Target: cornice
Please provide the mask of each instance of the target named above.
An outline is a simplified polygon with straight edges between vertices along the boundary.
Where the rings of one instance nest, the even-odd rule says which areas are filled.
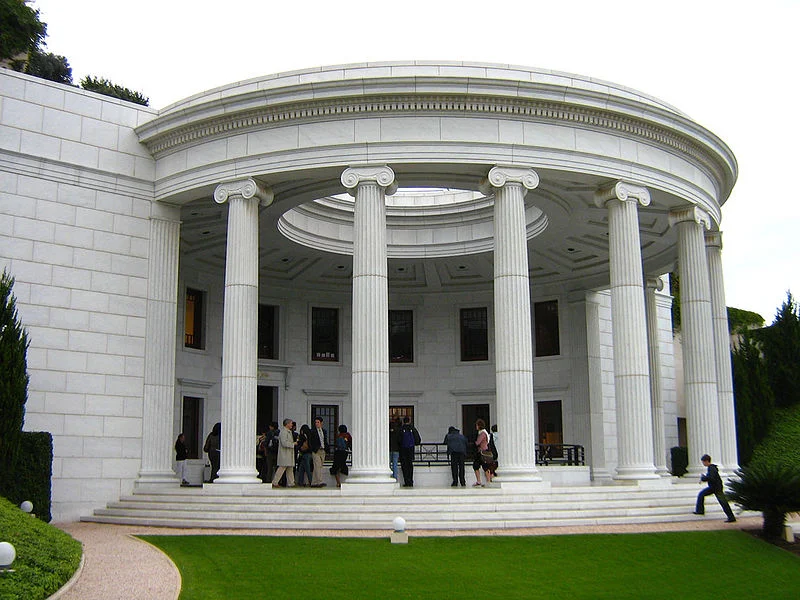
[[[725,146],[712,134],[679,115],[664,113],[663,117],[680,122],[681,132],[645,118],[605,108],[585,106],[567,101],[562,102],[532,98],[468,94],[409,93],[350,96],[341,96],[276,104],[265,104],[256,108],[237,110],[233,101],[224,108],[229,112],[203,118],[198,107],[198,121],[187,122],[191,111],[181,114],[181,123],[176,123],[175,115],[165,115],[164,120],[158,119],[137,129],[141,141],[155,158],[198,143],[278,126],[326,120],[337,117],[356,118],[410,114],[495,116],[610,131],[662,147],[691,158],[720,184],[720,202],[729,194],[736,177],[736,162]],[[682,130],[693,128],[708,141],[704,144]]]

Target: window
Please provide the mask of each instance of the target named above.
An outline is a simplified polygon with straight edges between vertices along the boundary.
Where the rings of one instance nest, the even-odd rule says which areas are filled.
[[[412,363],[414,359],[413,352],[413,311],[409,310],[389,310],[389,357],[390,363]]]
[[[197,459],[202,457],[201,449],[203,443],[202,434],[203,412],[203,399],[198,397],[184,396],[183,400],[182,423],[182,431],[185,437],[185,442],[188,452],[188,459]]]
[[[204,319],[204,292],[197,289],[187,288],[185,302],[185,339],[184,344],[186,348],[204,349],[203,323]]]
[[[278,359],[278,324],[277,320],[278,310],[278,306],[266,305],[260,304],[258,308],[258,359]]]
[[[414,423],[414,406],[390,406],[389,411],[389,418],[390,422],[396,419],[401,423],[402,423],[405,417],[409,418],[411,423]]]
[[[488,312],[486,306],[481,308],[460,309],[460,339],[461,361],[483,361],[488,360]]]
[[[535,357],[555,356],[560,354],[559,328],[558,315],[558,304],[556,300],[534,303],[535,350]]]
[[[339,362],[339,330],[338,309],[334,308],[328,308],[312,307],[311,339],[311,356],[313,361],[322,361]]]

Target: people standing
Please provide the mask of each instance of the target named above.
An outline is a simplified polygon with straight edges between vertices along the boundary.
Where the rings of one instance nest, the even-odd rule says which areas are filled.
[[[451,487],[456,487],[460,484],[462,487],[466,487],[465,478],[465,461],[467,449],[467,439],[455,426],[450,426],[448,432],[444,438],[444,442],[447,446],[447,450],[450,460],[452,479]]]
[[[403,487],[413,487],[413,466],[415,446],[421,444],[421,437],[417,430],[411,423],[410,419],[407,415],[403,420],[403,424],[399,432],[399,457],[404,480]]]
[[[390,421],[389,428],[389,440],[390,462],[393,476],[395,480],[399,482],[399,475],[398,466],[400,453],[399,438],[399,433],[401,426],[399,418],[395,417]]]
[[[283,420],[283,427],[279,435],[279,446],[277,458],[277,468],[272,480],[272,488],[280,488],[279,483],[281,478],[285,473],[288,487],[295,487],[295,482],[293,470],[295,462],[295,440],[291,428],[292,420],[287,418]]]
[[[266,460],[266,470],[264,479],[265,483],[271,481],[276,469],[279,444],[278,435],[279,437],[278,423],[273,421],[269,425],[269,429],[267,433],[266,443],[267,447]]]
[[[485,422],[481,419],[477,419],[475,426],[478,433],[475,443],[475,457],[473,463],[473,469],[475,473],[476,481],[472,487],[485,487],[481,481],[480,470],[483,469],[487,485],[492,482],[492,474],[491,470],[493,462],[493,457],[489,448],[489,434],[485,428]]]
[[[711,458],[707,453],[701,457],[701,462],[707,469],[706,474],[701,475],[701,482],[707,483],[707,487],[702,490],[698,495],[694,514],[699,515],[704,515],[704,501],[706,496],[714,494],[727,517],[726,522],[729,523],[737,522],[723,491],[723,483],[716,464],[711,463]]]
[[[266,460],[267,450],[267,428],[262,426],[263,427],[259,427],[258,434],[256,441],[256,466],[259,478],[263,483],[267,481],[266,476],[266,468],[267,464]]]
[[[323,419],[317,416],[314,420],[314,428],[311,433],[309,444],[312,451],[313,469],[311,487],[317,488],[326,486],[322,479],[323,475],[323,465],[325,457],[328,439],[327,432],[323,427]]]
[[[218,477],[218,473],[220,466],[220,457],[221,423],[217,422],[213,427],[211,433],[207,436],[203,450],[207,453],[211,468],[209,482],[213,482]]]
[[[297,484],[300,486],[310,487],[312,479],[312,452],[309,444],[309,440],[312,433],[310,428],[307,424],[303,424],[300,429],[299,435],[297,439],[297,447],[299,454],[297,474]]]
[[[186,477],[186,461],[188,457],[188,450],[185,444],[185,437],[183,433],[179,433],[175,443],[177,473],[181,481],[181,486],[188,486],[190,484]]]
[[[349,471],[347,464],[347,456],[352,447],[352,436],[347,430],[346,426],[342,424],[338,428],[338,434],[335,443],[333,465],[330,473],[334,475],[336,481],[337,487],[341,487],[341,483],[340,474],[348,475]]]

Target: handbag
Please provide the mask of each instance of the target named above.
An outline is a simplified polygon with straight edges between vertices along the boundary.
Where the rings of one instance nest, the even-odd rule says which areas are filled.
[[[495,460],[493,455],[491,451],[487,449],[488,450],[481,450],[480,453],[481,461],[485,464],[492,464]]]

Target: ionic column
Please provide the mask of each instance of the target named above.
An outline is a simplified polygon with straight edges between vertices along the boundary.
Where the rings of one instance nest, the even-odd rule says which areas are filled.
[[[180,222],[178,209],[154,204],[150,224],[147,305],[147,317],[145,337],[145,361],[141,467],[136,485],[178,482],[177,477],[172,468],[173,444],[173,420],[174,402],[178,272],[179,240]]]
[[[214,199],[218,204],[229,203],[226,256],[223,327],[223,349],[221,395],[221,448],[219,476],[215,484],[257,484],[262,482],[257,476],[254,447],[256,436],[258,292],[258,206],[267,206],[273,202],[272,192],[250,177],[218,185],[214,193]]]
[[[652,419],[653,451],[655,465],[657,474],[663,477],[669,477],[670,473],[666,463],[666,447],[664,421],[664,412],[662,390],[660,351],[658,321],[656,299],[656,291],[661,291],[664,286],[663,279],[656,277],[646,279],[646,296],[645,307],[647,318],[647,329]]]
[[[649,371],[647,347],[647,334],[638,215],[638,204],[649,206],[650,194],[644,187],[620,181],[613,186],[599,190],[595,195],[595,204],[608,209],[613,351],[616,406],[617,412],[618,462],[615,479],[640,480],[658,478],[654,465]]]
[[[355,166],[344,170],[341,177],[342,183],[355,198],[353,235],[352,368],[352,395],[353,463],[348,480],[350,487],[360,484],[381,484],[394,487],[394,482],[388,464],[389,373],[388,338],[388,291],[385,196],[393,194],[397,189],[394,173],[388,166]]]
[[[503,483],[532,482],[541,481],[535,462],[535,437],[530,295],[524,198],[528,191],[538,187],[539,177],[532,169],[503,166],[496,166],[490,170],[482,191],[494,194],[494,319],[496,350],[496,387],[498,427],[503,436],[503,454],[500,465],[498,481]]]
[[[706,253],[708,262],[711,294],[712,321],[717,379],[717,392],[719,408],[720,434],[720,455],[718,459],[720,469],[723,473],[732,474],[739,468],[738,459],[730,342],[721,254],[722,244],[722,234],[718,231],[705,232]]]
[[[696,206],[674,211],[670,215],[670,222],[678,231],[678,256],[681,297],[680,301],[684,375],[689,463],[689,474],[696,475],[704,470],[700,462],[701,455],[708,453],[715,460],[720,460],[720,441],[719,410],[717,392],[717,378],[708,265],[703,232],[710,227],[710,216]]]

